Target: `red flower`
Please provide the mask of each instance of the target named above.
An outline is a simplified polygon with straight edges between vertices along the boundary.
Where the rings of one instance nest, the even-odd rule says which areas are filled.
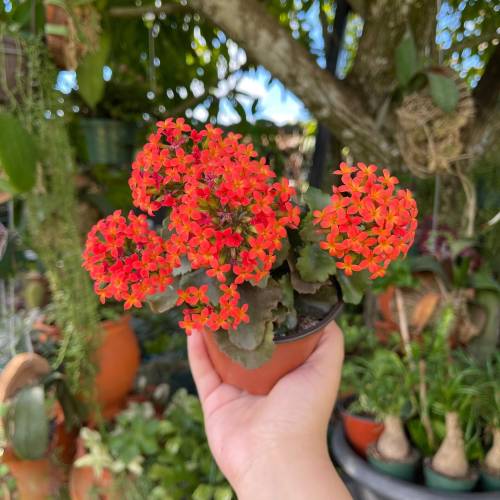
[[[324,235],[324,240],[319,245],[335,257],[344,260],[337,263],[337,267],[349,275],[356,271],[367,269],[371,274],[372,279],[383,276],[388,265],[400,255],[405,255],[413,241],[417,224],[416,220],[417,210],[415,201],[409,189],[395,192],[395,186],[399,181],[384,168],[382,176],[376,176],[377,166],[360,163],[354,168],[342,163],[336,174],[341,175],[342,183],[338,188],[334,188],[334,194],[331,198],[331,203],[325,209],[313,211],[314,224],[319,225],[318,231]]]

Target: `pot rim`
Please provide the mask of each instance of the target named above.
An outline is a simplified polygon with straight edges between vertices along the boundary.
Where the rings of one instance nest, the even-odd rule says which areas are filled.
[[[299,340],[316,333],[324,328],[324,327],[338,316],[344,307],[344,302],[342,299],[342,293],[339,285],[337,281],[333,280],[338,301],[330,310],[323,319],[319,320],[316,324],[290,335],[274,335],[273,339],[273,343],[278,345],[293,342]]]

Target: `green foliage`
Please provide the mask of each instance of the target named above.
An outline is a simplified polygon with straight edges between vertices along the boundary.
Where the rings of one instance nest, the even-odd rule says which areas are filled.
[[[98,50],[93,52],[88,53],[80,63],[78,67],[77,77],[78,81],[79,92],[83,99],[91,108],[95,108],[96,104],[101,100],[104,94],[105,83],[103,79],[102,71],[108,57],[110,48],[110,40],[108,35],[104,33],[100,40],[100,44]]]
[[[4,178],[1,186],[9,191],[17,191],[22,192],[30,190],[34,186],[36,174],[37,149],[34,140],[31,135],[23,126],[19,120],[10,113],[0,112],[0,167],[5,173],[8,180],[8,184]]]
[[[444,111],[450,113],[454,111],[458,103],[459,95],[459,91],[456,83],[453,79],[430,71],[427,74],[429,82],[431,96],[434,103],[436,105]]]
[[[296,266],[299,273],[302,279],[309,282],[326,282],[330,276],[336,274],[336,260],[332,257],[324,250],[320,248],[318,244],[307,244],[299,250],[299,255]]]
[[[370,282],[368,273],[365,269],[364,271],[356,272],[350,276],[346,276],[344,272],[340,271],[336,274],[342,291],[342,295],[344,302],[356,305],[360,303],[366,290],[369,286]]]
[[[344,343],[345,353],[350,354],[356,352],[363,352],[370,353],[374,350],[378,343],[373,330],[364,325],[363,317],[360,315],[349,315],[343,312],[338,321],[339,326],[343,333],[344,339]]]
[[[405,34],[398,45],[395,50],[395,64],[396,76],[401,86],[403,87],[407,86],[414,76],[417,74],[421,67],[419,63],[415,41],[411,31],[407,30]]]
[[[181,389],[174,396],[162,419],[158,419],[150,403],[131,403],[127,409],[118,415],[113,428],[108,432],[102,433],[84,428],[81,435],[87,449],[87,454],[77,460],[76,466],[91,466],[97,474],[106,469],[112,472],[115,489],[121,495],[128,494],[131,484],[140,483],[144,496],[139,498],[165,499],[180,500],[185,498],[214,499],[229,499],[233,497],[231,489],[216,466],[209,449],[204,431],[202,410],[198,399]]]
[[[330,196],[326,193],[319,189],[312,186],[309,186],[308,190],[303,194],[304,201],[309,208],[311,212],[315,210],[322,210],[330,204]]]
[[[372,289],[375,294],[380,293],[387,289],[390,286],[394,286],[398,288],[415,288],[419,285],[418,280],[414,275],[412,267],[412,258],[406,258],[404,259],[399,259],[391,263],[388,268],[385,276],[375,280]]]

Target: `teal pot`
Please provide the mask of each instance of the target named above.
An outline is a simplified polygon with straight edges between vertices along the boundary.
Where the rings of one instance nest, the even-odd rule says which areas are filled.
[[[91,165],[99,164],[112,165],[127,165],[131,163],[134,150],[137,127],[135,123],[127,123],[115,120],[100,118],[82,118],[80,121],[80,129],[82,144],[82,159],[87,163]]]
[[[492,473],[485,467],[483,466],[480,471],[480,481],[481,489],[485,491],[500,491],[500,476]]]
[[[341,420],[335,420],[332,425],[332,431],[330,435],[330,448],[335,462],[339,467],[339,471],[353,498],[357,500],[499,500],[498,492],[447,492],[434,490],[425,486],[419,473],[414,484],[381,472],[357,454],[347,440],[345,436]]]
[[[453,492],[467,492],[473,490],[479,478],[479,474],[473,469],[466,478],[455,478],[436,472],[431,465],[431,461],[428,457],[424,462],[424,472],[425,484],[430,488],[437,490]]]
[[[412,449],[409,457],[402,461],[393,461],[383,458],[378,451],[376,445],[371,445],[367,451],[367,458],[369,462],[373,467],[381,472],[406,481],[415,481],[419,469],[420,455],[417,450]]]

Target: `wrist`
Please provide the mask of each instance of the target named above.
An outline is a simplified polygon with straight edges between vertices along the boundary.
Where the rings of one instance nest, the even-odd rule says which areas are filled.
[[[302,442],[296,441],[287,445],[265,450],[256,456],[245,471],[235,480],[233,486],[240,500],[260,498],[259,500],[282,498],[289,500],[307,498],[314,498],[318,500],[332,498],[332,494],[343,486],[336,473],[328,453],[326,443]]]

